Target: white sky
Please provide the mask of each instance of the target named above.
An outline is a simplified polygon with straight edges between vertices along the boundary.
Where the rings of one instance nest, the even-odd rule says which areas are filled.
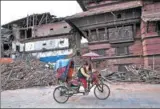
[[[76,1],[1,1],[1,25],[8,23],[14,20],[16,20],[20,18],[25,17],[26,17],[28,13],[28,15],[39,13],[50,12],[52,14],[57,16],[58,17],[63,17],[72,15],[77,13],[82,12],[82,10],[79,5]]]
[[[76,1],[1,1],[1,23],[2,25],[9,22],[13,20],[16,20],[20,18],[25,17],[26,17],[28,13],[29,15],[35,13],[35,14],[38,13],[50,12],[52,14],[57,16],[58,17],[62,17],[72,15],[76,13],[82,12],[82,10],[79,5]]]

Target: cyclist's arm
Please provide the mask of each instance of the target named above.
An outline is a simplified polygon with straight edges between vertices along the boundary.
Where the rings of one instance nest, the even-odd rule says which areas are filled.
[[[87,74],[86,74],[83,68],[79,69],[81,70],[83,76],[84,76],[88,78],[91,77]]]

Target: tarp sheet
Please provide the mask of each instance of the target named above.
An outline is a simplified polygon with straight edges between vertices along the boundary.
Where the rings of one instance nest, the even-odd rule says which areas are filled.
[[[58,60],[60,59],[64,59],[68,56],[66,55],[57,55],[59,56],[55,56],[43,57],[39,59],[40,61],[48,63],[49,62],[54,63]]]
[[[55,70],[57,70],[57,69],[65,67],[69,64],[70,60],[71,59],[61,59],[57,61],[55,65]]]

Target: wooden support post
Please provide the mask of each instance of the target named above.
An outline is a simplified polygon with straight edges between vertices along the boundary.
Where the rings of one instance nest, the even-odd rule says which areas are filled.
[[[153,54],[153,71],[155,68],[155,59]]]
[[[133,34],[136,38],[136,24],[133,24]]]
[[[107,27],[105,27],[105,33],[104,40],[108,40],[109,35],[107,31]]]
[[[33,13],[33,26],[32,33],[32,37],[35,37],[35,28],[34,30],[35,22],[35,15]]]
[[[47,23],[48,15],[46,13],[46,25]]]
[[[100,40],[99,33],[99,31],[97,27],[96,30],[96,40],[99,41]]]
[[[34,13],[33,15],[33,28],[34,26]]]
[[[80,42],[81,44],[80,34],[78,33],[76,33],[76,45],[79,50],[80,48]]]
[[[27,33],[28,27],[26,31],[25,29],[25,40],[27,37]]]
[[[88,30],[89,34],[89,39],[88,37],[89,42],[92,41],[91,30],[90,29]]]
[[[42,16],[40,21],[38,25],[41,25],[42,22],[44,17],[44,13],[43,16]]]
[[[38,22],[37,15],[35,17],[35,25],[39,24],[36,22]]]
[[[27,30],[28,28],[28,13],[27,15]]]

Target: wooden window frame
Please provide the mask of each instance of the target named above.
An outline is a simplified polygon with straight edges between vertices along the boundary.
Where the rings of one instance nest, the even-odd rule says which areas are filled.
[[[123,46],[121,47],[116,47],[115,51],[116,53],[115,52],[116,56],[120,56],[129,55],[129,47],[127,46]],[[123,48],[124,49],[124,53],[120,53],[119,54],[118,49],[120,49]]]
[[[98,50],[93,50],[93,52],[97,52],[96,53],[102,56],[106,56],[106,49],[96,49]],[[102,54],[99,52],[103,51],[103,53]]]

